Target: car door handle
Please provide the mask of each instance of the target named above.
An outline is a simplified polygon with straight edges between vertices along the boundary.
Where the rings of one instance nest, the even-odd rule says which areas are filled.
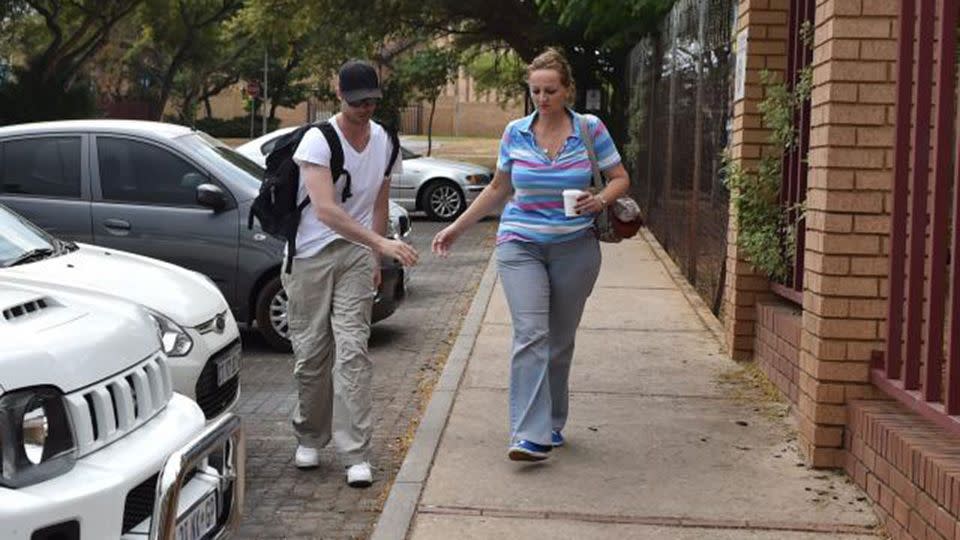
[[[129,221],[118,219],[107,219],[102,222],[104,226],[111,234],[124,235],[128,234],[131,228],[131,225]]]

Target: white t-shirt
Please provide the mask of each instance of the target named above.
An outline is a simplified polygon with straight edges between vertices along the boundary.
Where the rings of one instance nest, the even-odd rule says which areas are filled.
[[[351,217],[364,226],[372,229],[374,206],[384,178],[392,147],[389,135],[379,124],[370,121],[370,138],[364,150],[358,153],[347,141],[341,132],[337,122],[338,115],[330,119],[340,139],[344,155],[344,170],[350,172],[352,196],[343,203],[342,192],[346,183],[346,176],[335,180],[335,200]],[[314,208],[310,204],[303,211],[299,225],[295,258],[307,258],[315,255],[331,242],[342,237],[317,218]],[[320,129],[314,128],[305,133],[293,156],[293,160],[299,165],[305,162],[329,168],[331,151]],[[309,197],[305,183],[301,181],[297,200],[302,201]],[[402,160],[399,153],[391,173],[402,173]]]

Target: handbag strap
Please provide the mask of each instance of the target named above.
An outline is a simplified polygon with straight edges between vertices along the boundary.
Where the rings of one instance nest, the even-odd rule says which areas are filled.
[[[592,168],[592,184],[594,188],[602,189],[606,183],[600,170],[594,147],[594,142],[592,134],[590,133],[587,116],[582,115],[578,115],[580,132],[588,153]]]

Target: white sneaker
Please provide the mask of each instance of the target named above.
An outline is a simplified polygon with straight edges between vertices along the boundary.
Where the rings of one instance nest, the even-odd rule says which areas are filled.
[[[372,486],[372,471],[371,466],[367,461],[350,466],[347,470],[347,483],[350,487],[361,488]]]
[[[304,469],[317,467],[320,462],[320,457],[319,452],[317,449],[301,445],[298,445],[295,455],[295,465],[299,468]]]

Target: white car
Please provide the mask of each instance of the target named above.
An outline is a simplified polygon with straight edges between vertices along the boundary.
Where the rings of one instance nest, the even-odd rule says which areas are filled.
[[[161,336],[164,352],[168,357],[175,391],[197,401],[208,419],[212,419],[231,408],[239,398],[241,346],[238,327],[224,297],[213,283],[201,274],[153,259],[113,249],[61,241],[48,234],[0,204],[0,282],[50,286],[65,291],[94,291],[133,301],[148,308]]]
[[[244,490],[244,443],[239,418],[229,413],[207,425],[198,404],[173,391],[169,369],[152,319],[140,305],[93,293],[67,292],[46,287],[12,285],[0,282],[0,503],[0,539],[15,540],[133,539],[147,537],[193,540],[234,530],[239,522]]]
[[[492,179],[493,173],[489,168],[471,163],[421,156],[407,148],[401,139],[400,157],[403,161],[403,173],[392,177],[390,195],[391,205],[397,205],[408,211],[424,211],[431,220],[451,221],[466,209]],[[296,127],[286,127],[274,131],[240,145],[234,150],[265,168],[266,157],[272,150],[278,138],[296,129]]]

